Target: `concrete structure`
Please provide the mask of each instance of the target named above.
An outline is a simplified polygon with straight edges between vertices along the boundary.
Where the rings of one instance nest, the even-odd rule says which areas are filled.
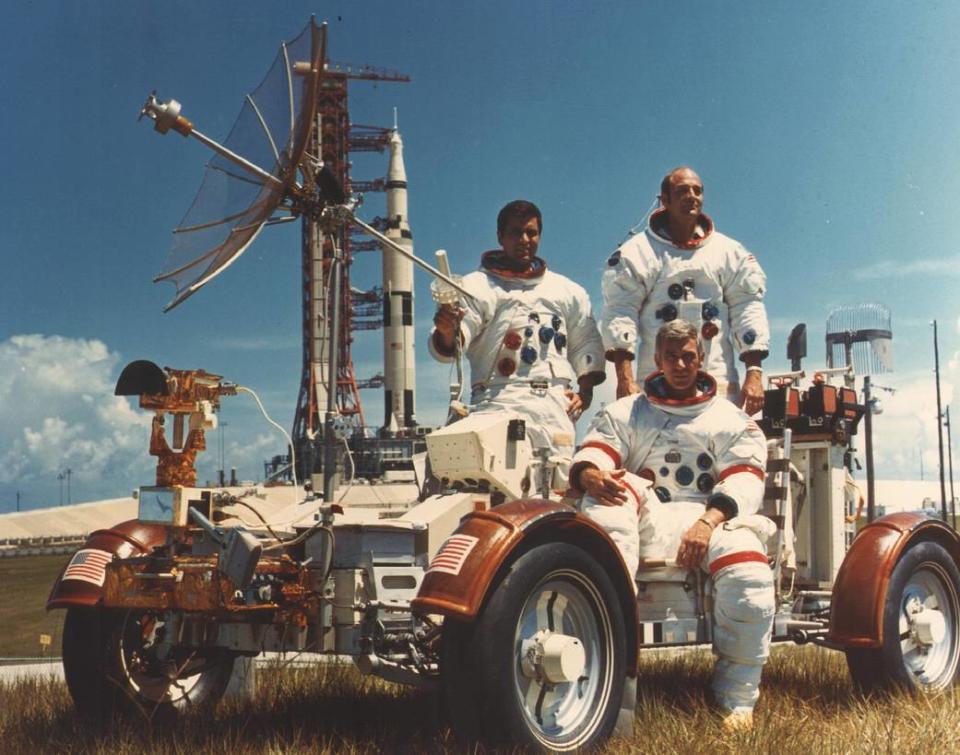
[[[910,511],[924,509],[936,509],[938,518],[941,506],[941,494],[939,480],[875,480],[875,495],[878,515],[893,513],[899,511]],[[857,484],[866,497],[866,479],[858,479]],[[948,492],[947,504],[948,514],[950,510],[950,501]]]
[[[137,517],[138,503],[133,496],[58,507],[0,514],[0,557],[65,553],[72,553],[81,545],[89,533]],[[385,510],[402,514],[419,495],[416,483],[369,484],[359,480],[355,485],[342,487],[336,491],[335,497],[347,510],[351,521],[377,521]],[[249,492],[244,498],[271,523],[305,525],[312,524],[316,503],[303,500],[303,491],[289,486],[222,488],[222,490],[238,495]],[[234,510],[253,529],[260,524],[252,513],[236,506]]]

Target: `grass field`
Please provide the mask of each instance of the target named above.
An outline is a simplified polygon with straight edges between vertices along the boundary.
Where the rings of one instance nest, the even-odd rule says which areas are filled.
[[[437,694],[360,676],[352,667],[318,666],[305,668],[260,671],[255,700],[225,702],[206,719],[188,718],[174,727],[144,720],[120,722],[107,734],[88,729],[76,718],[65,684],[49,680],[25,680],[0,686],[0,751],[5,753],[68,752],[123,753],[306,753],[485,752],[482,745],[468,746],[458,743],[444,722]],[[708,652],[698,651],[677,656],[642,656],[635,736],[629,740],[612,740],[604,751],[616,755],[639,752],[674,753],[776,752],[786,755],[812,753],[918,753],[960,751],[960,694],[957,690],[932,698],[886,697],[868,700],[854,694],[842,654],[811,647],[779,646],[765,671],[762,696],[753,733],[733,735],[722,731],[705,697],[713,660]],[[0,560],[0,655],[37,655],[41,631],[55,635],[51,653],[59,655],[63,612],[43,610],[49,588],[67,556]]]
[[[359,676],[351,667],[319,666],[260,672],[256,699],[223,703],[212,717],[187,719],[176,726],[165,726],[144,720],[121,722],[105,735],[84,727],[75,716],[64,684],[49,681],[24,681],[0,686],[0,738],[4,752],[187,753],[318,753],[485,752],[484,746],[458,744],[442,719],[438,695]],[[774,752],[787,755],[811,753],[905,753],[954,752],[960,750],[960,695],[955,691],[932,698],[911,699],[903,696],[866,701],[852,692],[842,655],[814,648],[779,647],[767,668],[754,732],[730,735],[723,731],[704,700],[712,662],[706,651],[660,659],[647,654],[642,661],[635,736],[631,740],[615,739],[603,750],[608,754]]]
[[[48,653],[56,656],[60,655],[62,626],[65,612],[61,610],[46,612],[45,604],[54,581],[63,566],[70,559],[70,554],[49,556],[37,556],[0,559],[0,626],[3,630],[0,634],[0,657],[21,656],[37,656],[41,654],[40,634],[51,634],[53,641]]]

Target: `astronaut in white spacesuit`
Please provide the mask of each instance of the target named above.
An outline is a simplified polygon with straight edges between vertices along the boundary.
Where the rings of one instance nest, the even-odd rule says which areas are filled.
[[[526,431],[534,449],[548,448],[550,455],[566,459],[554,480],[554,488],[564,486],[574,443],[574,422],[591,404],[594,386],[605,379],[603,346],[586,291],[568,278],[548,270],[545,261],[537,255],[543,221],[539,209],[529,201],[517,200],[504,205],[497,218],[498,240],[502,248],[484,253],[479,270],[464,276],[462,284],[476,300],[461,299],[461,307],[444,304],[436,312],[428,349],[436,359],[448,362],[455,358],[455,334],[459,333],[460,345],[470,362],[473,413],[511,411],[526,419]]]
[[[763,664],[768,656],[775,604],[772,574],[764,545],[776,530],[771,520],[757,513],[762,505],[766,459],[766,441],[757,424],[730,402],[716,395],[716,381],[700,369],[704,356],[695,325],[675,319],[657,331],[655,361],[660,370],[647,378],[643,393],[622,398],[599,412],[574,459],[570,474],[570,486],[585,493],[580,508],[610,534],[633,575],[641,558],[674,562],[683,569],[703,569],[712,576],[714,591],[714,650],[718,658],[713,681],[714,695],[730,726],[751,725]]]
[[[662,324],[678,318],[692,323],[699,329],[705,350],[704,369],[716,379],[719,393],[738,403],[750,415],[763,408],[761,360],[769,353],[769,328],[764,304],[765,274],[756,259],[739,242],[716,231],[709,217],[702,213],[704,184],[692,169],[683,166],[668,173],[661,184],[660,200],[662,207],[651,216],[647,230],[628,239],[608,259],[602,280],[603,306],[601,327],[608,359],[616,364],[618,398],[641,390],[635,376],[641,379],[654,370],[654,334]],[[741,390],[736,361],[744,362],[746,373]]]

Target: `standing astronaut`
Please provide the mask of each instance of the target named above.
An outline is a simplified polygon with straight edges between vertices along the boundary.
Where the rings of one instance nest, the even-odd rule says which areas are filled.
[[[776,531],[772,521],[757,513],[762,505],[767,445],[758,425],[730,402],[716,396],[716,381],[700,369],[704,356],[695,325],[675,319],[657,331],[654,358],[659,371],[647,378],[643,392],[617,400],[597,415],[571,468],[570,484],[585,493],[580,508],[612,536],[631,574],[635,574],[641,558],[674,562],[683,569],[703,569],[712,576],[714,595],[714,652],[718,656],[712,686],[717,703],[725,713],[726,726],[751,726],[763,664],[768,656],[775,605],[773,580],[764,542]]]
[[[661,324],[678,318],[693,323],[700,331],[705,350],[704,369],[716,379],[719,393],[738,403],[750,415],[763,408],[761,363],[769,349],[769,328],[763,300],[766,276],[754,256],[735,240],[715,231],[711,219],[703,213],[703,186],[699,177],[691,168],[683,167],[671,171],[661,182],[661,209],[652,214],[646,231],[627,240],[608,259],[601,283],[604,303],[601,326],[608,359],[616,364],[618,398],[641,390],[634,377],[642,378],[654,370],[654,335]],[[745,364],[746,374],[741,391],[735,357]],[[639,352],[636,366],[632,363],[639,338]]]
[[[448,362],[455,358],[455,334],[459,333],[461,346],[470,361],[473,413],[513,412],[526,419],[526,430],[534,449],[549,448],[550,454],[568,459],[560,467],[560,478],[554,480],[554,488],[564,485],[574,441],[574,422],[591,404],[594,385],[605,380],[603,346],[586,291],[568,278],[548,270],[545,261],[537,255],[542,227],[541,213],[533,203],[518,199],[504,206],[497,217],[498,240],[502,248],[483,253],[480,269],[463,277],[462,284],[476,299],[463,302],[462,309],[445,303],[436,312],[429,344],[431,354],[440,361]]]

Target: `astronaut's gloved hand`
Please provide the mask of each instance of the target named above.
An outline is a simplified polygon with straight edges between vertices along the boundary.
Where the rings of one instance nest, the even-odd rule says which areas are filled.
[[[578,480],[580,488],[589,496],[595,499],[597,503],[609,506],[618,506],[623,505],[628,501],[626,488],[620,481],[626,471],[621,469],[610,471],[601,470],[591,466],[580,471]]]
[[[567,415],[575,422],[588,409],[592,402],[593,396],[593,389],[592,385],[581,383],[577,393],[571,390],[566,390],[564,393],[568,401],[567,410]]]
[[[465,313],[463,309],[451,304],[442,304],[438,309],[433,318],[435,329],[435,339],[444,350],[449,351],[453,350],[456,334],[460,333],[460,323]]]
[[[762,380],[762,373],[756,369],[752,369],[747,371],[740,394],[738,403],[743,410],[749,415],[755,414],[763,409],[765,396]]]

